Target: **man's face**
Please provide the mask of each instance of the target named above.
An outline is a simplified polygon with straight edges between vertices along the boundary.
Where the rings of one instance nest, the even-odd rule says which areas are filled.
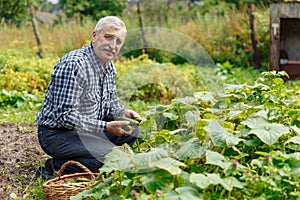
[[[103,28],[100,32],[97,32],[93,31],[92,38],[92,42],[95,53],[99,59],[101,64],[104,66],[106,62],[114,59],[118,54],[125,40],[126,36],[126,30],[127,29],[123,28],[119,30],[112,26],[108,26]]]

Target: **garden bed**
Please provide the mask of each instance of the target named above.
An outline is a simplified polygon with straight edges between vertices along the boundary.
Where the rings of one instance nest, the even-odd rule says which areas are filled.
[[[12,123],[5,123],[0,125],[0,167],[1,165],[0,174],[0,199],[9,199],[10,195],[13,199],[17,197],[19,199],[29,192],[31,186],[34,182],[36,168],[41,162],[44,154],[39,145],[36,132],[36,125],[19,125]]]

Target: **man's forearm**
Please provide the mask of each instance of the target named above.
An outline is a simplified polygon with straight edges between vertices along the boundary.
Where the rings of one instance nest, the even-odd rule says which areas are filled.
[[[102,133],[105,131],[106,127],[106,122],[101,120],[95,119],[91,119],[86,116],[78,114],[72,113],[74,114],[68,113],[70,114],[66,115],[59,120],[59,125],[60,123],[63,127],[73,129],[79,130],[85,132]]]

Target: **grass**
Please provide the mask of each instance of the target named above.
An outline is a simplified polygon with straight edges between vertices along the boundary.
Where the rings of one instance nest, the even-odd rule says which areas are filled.
[[[60,56],[71,50],[78,48],[85,44],[90,38],[93,27],[91,27],[91,21],[87,21],[81,25],[75,22],[65,23],[60,24],[53,27],[48,27],[42,24],[39,28],[39,31],[41,39],[44,56],[48,57],[46,56],[53,54]],[[30,57],[33,55],[38,56],[36,55],[37,49],[37,45],[31,25],[26,24],[22,24],[19,28],[12,26],[5,26],[0,29],[0,34],[4,36],[0,40],[1,46],[1,50],[13,49],[17,49],[25,53]]]
[[[170,15],[164,23],[160,23],[159,18],[155,20],[152,19],[155,14],[151,13],[151,18],[149,18],[150,14],[145,10],[143,18],[144,22],[144,27],[151,27],[166,28],[174,30],[184,34],[197,42],[214,58],[215,62],[224,62],[229,59],[231,62],[238,61],[238,66],[250,66],[252,57],[250,35],[248,21],[248,16],[245,8],[239,10],[235,9],[231,9],[218,14],[214,13],[208,13],[204,14],[198,13],[193,17],[188,15],[192,14],[188,11],[180,10],[181,14],[175,14],[171,8],[169,15]],[[91,40],[91,34],[96,22],[87,19],[81,23],[75,19],[67,22],[63,22],[53,26],[39,25],[39,31],[45,58],[46,57],[53,54],[60,57],[70,50],[77,49]],[[0,41],[1,45],[0,50],[4,51],[8,49],[17,49],[21,51],[29,57],[36,56],[37,46],[31,25],[27,22],[19,27],[5,25],[1,27],[0,32],[1,36]],[[258,44],[262,52],[267,52],[268,36],[267,38],[269,28],[268,23],[269,15],[268,8],[257,8],[255,13]],[[127,30],[139,28],[138,17],[135,8],[131,10],[124,12],[122,18],[127,25]],[[263,57],[263,60],[267,60],[267,57]],[[148,35],[147,39],[151,38]]]
[[[37,110],[35,110],[24,108],[14,108],[8,107],[4,109],[0,109],[0,124],[12,122],[12,123],[23,124],[21,123],[28,124],[35,124],[35,117]]]
[[[25,194],[25,198],[23,196],[23,199],[25,199],[28,197],[28,199],[35,200],[44,200],[45,198],[42,188],[43,188],[43,185],[45,182],[46,181],[40,178],[39,178],[37,179],[36,180],[29,183],[29,185],[31,187],[27,187],[31,189],[28,189],[28,193]]]

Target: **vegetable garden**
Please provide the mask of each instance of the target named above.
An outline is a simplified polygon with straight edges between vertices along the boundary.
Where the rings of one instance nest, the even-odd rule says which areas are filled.
[[[197,85],[200,89],[188,96],[177,91],[183,91],[196,81],[171,86],[172,78],[169,76],[175,72],[180,74],[184,68],[186,80],[193,80],[195,68],[188,64],[177,66],[170,63],[158,63],[150,60],[145,56],[130,60],[115,63],[120,73],[120,84],[126,75],[125,71],[129,65],[136,67],[135,74],[138,78],[141,72],[137,69],[149,64],[153,69],[157,66],[156,72],[166,76],[159,76],[162,80],[155,80],[161,85],[170,88],[177,97],[167,102],[167,97],[162,104],[157,101],[161,93],[152,92],[152,96],[145,96],[147,92],[147,86],[143,91],[137,90],[134,94],[136,99],[127,103],[132,109],[139,109],[145,121],[142,126],[142,135],[133,149],[127,146],[115,148],[107,157],[105,164],[100,170],[99,181],[88,190],[78,195],[72,199],[81,199],[82,195],[88,196],[92,199],[183,199],[187,198],[196,199],[218,199],[222,198],[235,199],[264,198],[297,199],[299,195],[299,178],[298,173],[300,169],[299,146],[300,129],[298,128],[300,120],[298,116],[299,108],[299,85],[295,82],[284,82],[281,78],[286,73],[266,72],[250,74],[248,70],[234,68],[228,63],[220,64],[213,68],[204,69],[203,73],[221,76],[224,84],[224,91],[217,92],[201,90],[201,82]],[[24,113],[39,109],[42,100],[37,93],[17,92],[19,87],[23,87],[28,91],[34,91],[46,86],[40,83],[46,82],[51,69],[41,70],[39,62],[35,62],[35,68],[25,68],[30,61],[25,59],[21,62],[6,55],[7,61],[2,56],[2,62],[7,64],[1,69],[4,72],[13,66],[14,73],[23,73],[27,75],[14,77],[25,80],[16,80],[11,83],[3,79],[9,80],[11,73],[2,73],[1,80],[5,83],[10,83],[1,92],[1,104],[2,110],[1,119],[3,123],[8,121],[7,116],[12,116],[11,121],[33,121],[34,117],[25,119],[21,118]],[[34,81],[40,81],[37,88],[34,84],[26,85],[31,76],[35,76]],[[248,76],[248,82],[241,83],[235,78],[243,75]],[[119,84],[120,93],[128,94],[129,84],[125,87]],[[173,70],[165,70],[165,68],[173,68]],[[161,87],[155,89],[164,91]],[[146,97],[148,101],[142,101]],[[46,60],[41,62],[50,62]]]
[[[101,179],[89,190],[81,193],[72,199],[79,199],[83,196],[88,196],[92,199],[125,199],[131,196],[134,199],[248,199],[253,198],[274,199],[297,199],[299,195],[299,155],[298,151],[299,145],[300,129],[296,126],[299,122],[298,114],[299,104],[299,97],[298,90],[288,89],[281,78],[284,73],[264,72],[254,82],[252,86],[245,84],[226,84],[224,101],[219,101],[207,92],[197,92],[193,96],[174,99],[171,104],[152,106],[147,112],[147,120],[145,126],[151,131],[146,131],[134,149],[124,146],[115,148],[107,157],[104,166],[100,169],[101,175],[105,174],[106,179]]]

